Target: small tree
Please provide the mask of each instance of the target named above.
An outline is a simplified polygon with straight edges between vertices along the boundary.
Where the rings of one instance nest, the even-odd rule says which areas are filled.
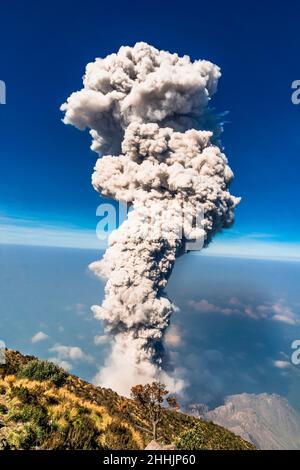
[[[170,408],[175,409],[180,409],[176,397],[166,397],[170,391],[167,390],[165,385],[159,382],[152,382],[154,383],[143,385],[137,385],[131,388],[131,398],[144,408],[146,410],[150,425],[151,429],[147,429],[140,426],[137,426],[148,433],[152,434],[153,439],[156,440],[157,434],[157,426],[160,421],[162,416],[163,405],[165,398]]]
[[[180,409],[180,406],[176,397],[172,396],[168,397],[167,396],[166,400],[170,409],[173,409],[177,411]]]

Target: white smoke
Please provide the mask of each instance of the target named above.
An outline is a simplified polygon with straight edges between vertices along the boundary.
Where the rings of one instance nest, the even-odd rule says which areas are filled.
[[[111,153],[98,159],[92,179],[93,187],[104,196],[132,204],[126,221],[110,235],[108,248],[103,258],[89,266],[97,275],[107,280],[104,300],[101,306],[92,306],[95,317],[105,322],[106,328],[113,338],[112,349],[105,368],[100,371],[97,377],[98,383],[126,394],[132,385],[158,379],[163,380],[172,391],[179,391],[183,381],[172,378],[163,371],[163,338],[174,308],[164,291],[176,259],[185,250],[186,239],[203,240],[206,246],[215,233],[233,222],[233,210],[240,200],[230,194],[228,188],[233,176],[225,155],[216,143],[221,128],[207,105],[216,88],[220,72],[218,67],[207,61],[191,61],[189,57],[158,50],[144,43],[138,43],[133,47],[121,47],[118,53],[88,64],[84,78],[84,89],[73,94],[61,108],[65,113],[64,122],[82,129],[89,128],[93,139],[92,150]],[[201,224],[194,225],[194,219],[198,220],[201,213]]]

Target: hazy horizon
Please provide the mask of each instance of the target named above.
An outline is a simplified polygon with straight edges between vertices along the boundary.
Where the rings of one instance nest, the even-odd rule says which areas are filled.
[[[300,338],[300,305],[298,301],[298,283],[300,264],[280,261],[222,258],[189,254],[179,259],[167,287],[168,296],[180,309],[174,316],[166,340],[170,367],[176,368],[176,374],[184,379],[187,385],[182,402],[187,403],[204,402],[212,406],[219,405],[227,395],[246,392],[251,393],[276,393],[286,397],[294,407],[300,411],[300,369],[290,363],[292,341]],[[56,248],[9,246],[1,245],[0,250],[1,275],[0,337],[8,347],[19,350],[24,354],[33,354],[41,358],[54,360],[90,382],[104,363],[109,347],[109,340],[105,335],[102,324],[93,318],[90,306],[101,301],[103,294],[103,284],[89,272],[87,266],[99,256],[99,251]]]

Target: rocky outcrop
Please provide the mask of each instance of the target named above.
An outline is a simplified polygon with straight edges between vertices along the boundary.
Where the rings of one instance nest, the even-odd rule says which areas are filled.
[[[256,395],[244,393],[244,394],[229,396],[225,399],[224,405],[200,415],[206,420],[211,421],[228,429],[237,435],[248,441],[253,443],[256,447],[265,450],[269,449],[296,450],[300,450],[300,415],[291,407],[286,399],[277,395],[264,393]]]
[[[176,446],[174,445],[162,445],[158,442],[155,440],[153,440],[149,442],[145,449],[146,450],[176,450]]]

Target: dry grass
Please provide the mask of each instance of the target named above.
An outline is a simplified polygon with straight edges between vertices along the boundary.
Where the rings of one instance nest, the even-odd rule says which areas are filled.
[[[99,449],[143,449],[147,443],[151,440],[151,436],[140,430],[139,426],[147,427],[147,415],[144,409],[131,400],[127,400],[111,390],[94,386],[69,373],[63,385],[57,386],[50,380],[34,380],[21,377],[22,368],[36,358],[23,356],[19,353],[14,351],[6,351],[6,369],[2,368],[0,376],[0,421],[3,425],[0,429],[0,448],[21,449],[27,448],[60,449],[94,448]],[[201,426],[207,441],[207,446],[215,445],[226,449],[235,448],[244,449],[253,448],[250,444],[215,425],[210,425],[179,412],[165,410],[158,430],[160,441],[166,444],[170,444],[178,439],[180,435],[197,425]],[[211,440],[211,435],[215,430],[219,440],[217,444]]]

